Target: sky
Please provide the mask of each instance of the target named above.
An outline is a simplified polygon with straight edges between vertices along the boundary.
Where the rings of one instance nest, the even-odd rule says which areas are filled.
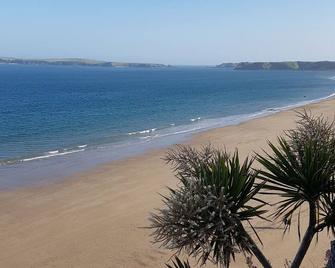
[[[279,1],[243,0],[123,0],[116,1],[112,0],[0,0],[0,56],[5,57],[36,58],[54,58],[73,57],[126,62],[147,62],[186,65],[211,65],[226,62],[255,61],[313,60],[335,60],[335,0],[283,0]]]

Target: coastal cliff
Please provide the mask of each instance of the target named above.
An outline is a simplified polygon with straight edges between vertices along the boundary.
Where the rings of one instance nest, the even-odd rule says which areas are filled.
[[[282,62],[251,62],[229,63],[223,63],[215,67],[222,68],[232,68],[236,70],[317,70],[335,70],[335,61],[319,61],[315,62],[303,61],[286,61]]]

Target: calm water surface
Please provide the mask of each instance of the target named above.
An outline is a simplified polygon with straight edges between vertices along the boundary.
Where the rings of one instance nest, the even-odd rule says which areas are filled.
[[[287,71],[236,71],[228,69],[208,68],[181,68],[141,69],[68,66],[0,65],[0,185],[20,185],[33,179],[37,181],[47,176],[64,176],[115,159],[179,141],[192,133],[211,128],[236,123],[273,112],[287,106],[303,104],[333,95],[335,87],[335,72]]]

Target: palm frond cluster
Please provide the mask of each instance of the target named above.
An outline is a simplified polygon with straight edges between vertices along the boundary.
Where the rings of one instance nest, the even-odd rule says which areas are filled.
[[[330,192],[332,193],[325,194],[321,200],[320,201],[320,208],[319,206],[320,213],[318,221],[319,223],[318,229],[317,231],[319,232],[323,230],[323,228],[327,228],[328,232],[330,230],[335,237],[335,192]],[[334,177],[333,180],[334,182]]]
[[[288,131],[286,137],[278,137],[278,145],[268,142],[272,152],[264,154],[265,156],[258,155],[258,160],[266,169],[259,172],[259,178],[263,179],[266,183],[263,187],[263,194],[274,194],[279,195],[282,199],[278,204],[277,210],[274,216],[282,218],[285,224],[289,226],[296,211],[301,208],[301,205],[306,202],[310,205],[317,215],[323,215],[323,217],[316,217],[316,224],[324,223],[327,218],[327,226],[334,225],[335,221],[331,222],[334,217],[333,215],[335,186],[334,182],[335,166],[335,132],[334,123],[326,121],[322,116],[312,116],[305,111],[299,114],[299,120],[296,129]]]
[[[301,154],[302,156],[305,145],[312,140],[317,148],[323,149],[329,146],[333,148],[335,147],[335,142],[334,121],[329,121],[322,115],[314,115],[304,110],[301,112],[297,112],[298,119],[296,128],[286,132],[287,137],[293,150]]]
[[[261,187],[255,185],[256,172],[251,169],[252,162],[247,159],[240,165],[237,151],[233,156],[229,156],[225,151],[215,150],[211,146],[206,146],[200,151],[184,146],[180,146],[178,151],[171,151],[167,161],[174,163],[176,172],[182,184],[177,190],[170,189],[170,194],[164,198],[165,208],[161,209],[156,213],[151,215],[151,226],[154,230],[153,234],[156,242],[162,243],[166,248],[174,250],[184,250],[190,255],[198,257],[203,264],[209,259],[215,263],[229,266],[230,260],[234,257],[236,252],[244,251],[250,253],[254,245],[242,226],[242,222],[261,215],[265,212],[262,208],[265,204],[260,202],[255,206],[246,205],[255,195]]]

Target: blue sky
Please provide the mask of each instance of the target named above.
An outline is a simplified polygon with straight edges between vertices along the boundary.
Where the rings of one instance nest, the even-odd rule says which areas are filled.
[[[241,0],[192,0],[128,0],[111,1],[103,0],[86,1],[82,0],[40,0],[0,0],[0,56],[9,56],[29,58],[70,57],[77,57],[128,62],[153,62],[169,64],[217,64],[223,62],[255,61],[304,60],[335,60],[335,0],[323,0],[283,0],[279,1]]]

